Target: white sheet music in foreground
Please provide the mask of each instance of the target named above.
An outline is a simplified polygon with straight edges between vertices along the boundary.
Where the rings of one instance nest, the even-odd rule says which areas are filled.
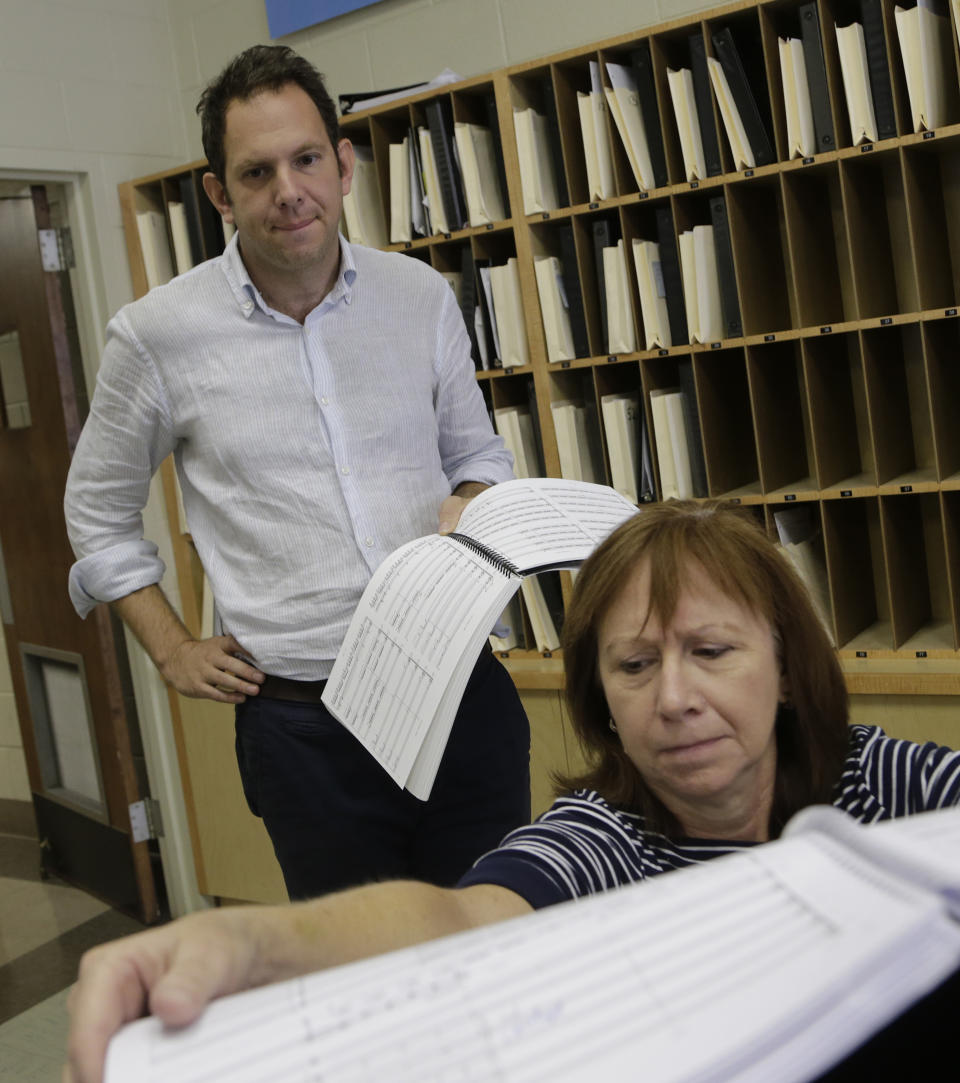
[[[642,1079],[647,1083],[709,1083],[721,1080],[790,1083],[819,1073],[949,974],[960,962],[960,932],[935,894],[921,893],[837,839],[810,829],[788,839],[593,898],[547,909],[537,914],[226,999],[213,1005],[197,1025],[169,1035],[152,1019],[128,1027],[111,1045],[106,1083],[214,1083],[304,1083],[328,1079],[346,1083],[463,1083],[470,1081],[581,1083],[585,1079]]]

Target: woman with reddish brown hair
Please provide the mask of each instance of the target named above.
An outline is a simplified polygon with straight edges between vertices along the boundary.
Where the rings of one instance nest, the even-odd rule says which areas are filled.
[[[449,890],[411,881],[374,884],[288,907],[228,908],[194,916],[87,953],[74,996],[71,1059],[65,1080],[98,1081],[108,1035],[148,1008],[170,1024],[192,1020],[212,997],[519,915],[541,907],[645,879],[776,838],[793,813],[811,804],[829,802],[863,824],[960,803],[960,753],[888,738],[876,727],[848,725],[847,693],[835,653],[799,578],[750,516],[721,502],[669,502],[646,509],[616,530],[581,567],[563,638],[569,710],[589,763],[584,774],[561,781],[562,795],[535,823],[512,832]]]

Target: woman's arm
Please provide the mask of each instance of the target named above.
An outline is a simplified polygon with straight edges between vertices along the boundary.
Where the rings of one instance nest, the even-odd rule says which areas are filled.
[[[71,1023],[64,1083],[100,1083],[109,1038],[124,1024],[148,1012],[175,1026],[191,1022],[217,997],[528,913],[533,909],[520,895],[496,885],[477,885],[458,890],[402,881],[371,885],[288,906],[226,908],[204,912],[92,949],[81,961],[78,980],[69,997]]]

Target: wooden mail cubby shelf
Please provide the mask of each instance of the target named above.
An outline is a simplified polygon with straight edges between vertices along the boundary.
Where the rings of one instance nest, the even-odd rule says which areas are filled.
[[[343,117],[343,130],[371,164],[355,182],[386,224],[381,246],[427,262],[455,282],[473,331],[483,285],[477,269],[515,264],[526,353],[512,363],[474,341],[478,379],[492,416],[510,406],[530,411],[537,469],[559,477],[565,468],[553,407],[572,402],[595,419],[600,480],[617,483],[613,435],[601,423],[610,396],[636,396],[638,447],[650,446],[650,497],[662,499],[665,462],[654,411],[658,393],[685,388],[702,465],[700,496],[727,497],[748,506],[774,537],[784,509],[807,517],[807,539],[823,575],[824,614],[855,692],[960,694],[960,288],[960,60],[954,24],[938,24],[944,43],[937,126],[915,131],[915,94],[903,63],[894,0],[741,2]],[[493,131],[503,215],[487,221],[445,221],[446,229],[390,243],[402,177],[394,148],[434,125],[439,121]],[[199,185],[203,162],[120,186],[135,292],[148,286],[136,214],[194,203],[194,257],[207,258],[224,244]],[[736,95],[735,71],[724,66],[756,163],[737,157],[719,90],[709,91],[693,116],[704,150],[704,168],[692,170],[670,72],[721,68],[729,41],[734,42],[754,112]],[[681,286],[688,282],[683,246],[709,229],[715,246],[721,332],[692,342],[691,287],[676,295],[665,253],[678,248]],[[883,50],[864,56],[877,136],[865,139],[848,95],[837,27],[853,22],[880,26]],[[804,59],[816,127],[812,153],[793,153],[792,93],[783,74],[781,38],[809,41],[811,31],[821,44]],[[633,73],[650,156],[652,184],[644,186],[615,112],[617,71]],[[563,271],[562,297],[575,348],[556,361],[538,268],[547,259]],[[514,649],[507,662],[521,686],[548,689],[562,683],[560,654]],[[658,242],[656,294],[669,309],[671,333],[652,341],[637,252]],[[554,195],[531,212],[532,174],[522,139],[527,123],[544,125],[535,169],[553,175]],[[197,621],[201,610],[198,569],[183,538],[178,573]],[[625,291],[620,301],[611,295],[606,251],[622,242]],[[628,349],[612,349],[612,305],[623,317]],[[587,100],[595,102],[592,130],[583,116]]]

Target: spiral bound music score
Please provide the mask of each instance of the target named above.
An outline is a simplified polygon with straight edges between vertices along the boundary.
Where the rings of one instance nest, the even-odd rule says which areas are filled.
[[[959,886],[960,812],[950,809],[864,827],[832,808],[800,812],[782,840],[616,890],[407,949],[229,997],[212,1005],[195,1026],[168,1032],[154,1019],[133,1023],[114,1040],[109,1051],[106,1083],[220,1083],[333,1080],[343,1083],[466,1083],[473,1081],[576,1083],[585,1079],[648,1079],[663,1083],[796,1082],[817,1077],[946,978],[960,963]]]
[[[460,699],[487,636],[525,576],[578,565],[614,528],[637,511],[635,505],[607,486],[549,478],[533,478],[506,482],[486,490],[468,504],[458,524],[458,535],[423,537],[397,549],[379,566],[363,595],[349,627],[322,697],[327,709],[353,733],[399,785],[425,800],[429,795]]]

